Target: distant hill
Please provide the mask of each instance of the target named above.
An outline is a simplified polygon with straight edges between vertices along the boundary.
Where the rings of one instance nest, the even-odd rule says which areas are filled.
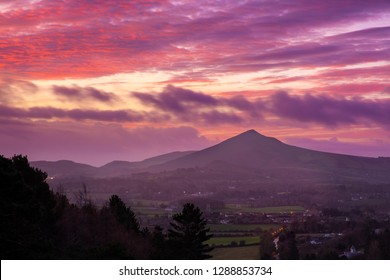
[[[68,160],[61,160],[59,161],[35,161],[31,162],[31,165],[44,171],[51,177],[76,177],[93,176],[96,172],[98,168],[85,164],[75,162]]]
[[[361,180],[373,182],[390,182],[390,159],[386,158],[373,158],[345,155],[316,151],[293,146],[285,144],[275,138],[263,136],[254,130],[250,130],[245,132],[206,149],[187,155],[152,168],[156,171],[169,170],[180,168],[209,167],[207,168],[226,169],[235,167],[246,168],[255,171],[268,173],[273,176],[295,179],[329,179],[333,178],[339,180]]]
[[[98,175],[107,177],[120,176],[127,175],[136,172],[142,171],[150,167],[155,165],[159,165],[167,162],[193,153],[195,151],[185,151],[183,152],[173,152],[146,159],[142,161],[137,162],[119,161],[113,161],[99,168],[97,172]]]
[[[77,177],[106,177],[125,176],[135,172],[145,171],[148,167],[161,164],[195,152],[193,151],[185,151],[181,152],[173,152],[161,155],[136,162],[122,161],[113,161],[100,167],[96,167],[67,160],[53,161],[32,161],[31,165],[44,171],[51,177],[61,178],[68,177],[74,178]]]
[[[150,158],[139,162],[113,161],[99,168],[68,161],[48,162],[42,161],[31,164],[47,172],[51,176],[71,177],[82,176],[100,178],[129,176],[134,173],[172,171],[181,168],[201,168],[209,170],[216,170],[221,174],[240,174],[241,179],[246,173],[259,174],[267,178],[272,178],[280,182],[321,182],[328,181],[337,182],[350,181],[376,183],[390,183],[390,158],[372,158],[321,152],[288,145],[272,137],[268,137],[260,134],[254,130],[250,130],[228,139],[218,144],[200,151],[174,152]]]

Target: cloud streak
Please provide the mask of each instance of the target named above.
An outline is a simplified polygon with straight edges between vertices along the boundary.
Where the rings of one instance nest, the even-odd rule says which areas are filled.
[[[83,88],[76,86],[71,87],[59,86],[53,86],[53,92],[58,96],[62,97],[66,99],[79,101],[84,99],[88,99],[101,102],[111,102],[117,99],[115,95],[112,93],[102,91],[92,87],[87,87]]]
[[[218,100],[208,95],[181,88],[168,85],[157,97],[150,94],[142,93],[133,93],[133,96],[137,98],[145,104],[151,105],[166,111],[178,113],[186,113],[192,108],[201,106],[202,107],[212,107],[218,104]]]
[[[355,124],[362,121],[367,121],[388,127],[389,129],[388,121],[390,118],[390,98],[378,100],[365,100],[357,98],[351,99],[333,97],[322,95],[317,96],[308,94],[301,96],[294,96],[284,92],[280,92],[271,96],[270,101],[270,111],[277,116],[284,118],[296,120],[302,122],[314,122],[330,126],[346,124]]]
[[[200,123],[207,124],[240,123],[245,119],[242,115],[250,115],[253,117],[261,118],[261,102],[249,102],[245,97],[238,95],[231,98],[215,97],[206,94],[168,85],[164,89],[161,93],[156,94],[144,93],[134,93],[131,95],[139,100],[144,104],[151,106],[159,111],[170,114],[178,119],[185,121],[195,122],[199,121]]]
[[[353,5],[346,2],[330,1],[323,3],[302,0],[270,2],[248,1],[220,2],[162,1],[116,1],[115,5],[107,1],[83,1],[69,0],[64,2],[47,0],[32,2],[25,0],[0,11],[0,59],[5,70],[31,77],[79,77],[108,75],[119,72],[140,71],[152,68],[163,70],[194,69],[206,69],[215,73],[227,71],[235,72],[260,70],[285,66],[329,66],[354,63],[381,61],[389,54],[388,27],[370,28],[364,30],[327,35],[326,30],[336,30],[349,24],[384,17],[390,12],[388,1],[354,1]]]
[[[157,116],[152,117],[147,115],[129,110],[93,110],[71,109],[68,110],[50,107],[34,107],[27,109],[5,106],[0,105],[0,117],[16,118],[21,119],[43,119],[47,120],[54,119],[72,119],[77,121],[84,120],[88,120],[112,122],[141,122],[150,119],[154,119],[155,121],[164,119],[163,117],[157,118]]]
[[[196,123],[196,118],[202,120],[206,123],[242,123],[245,119],[248,121],[252,120],[263,121],[262,114],[266,114],[290,121],[293,120],[303,123],[317,123],[326,126],[351,125],[363,122],[374,123],[389,128],[388,121],[390,118],[390,98],[376,99],[349,98],[315,94],[293,95],[283,91],[275,93],[266,98],[258,98],[254,100],[249,100],[242,96],[234,96],[230,98],[214,97],[209,96],[200,92],[196,93],[189,90],[168,86],[160,94],[133,93],[133,96],[137,98],[146,105],[151,106],[161,112],[168,113],[182,120],[193,121]],[[221,113],[228,109],[231,111]],[[187,116],[195,116],[195,118],[190,118]]]

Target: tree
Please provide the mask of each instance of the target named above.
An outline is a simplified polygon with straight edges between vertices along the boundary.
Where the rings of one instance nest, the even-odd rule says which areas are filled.
[[[171,227],[168,232],[168,236],[172,254],[171,257],[175,259],[205,259],[212,257],[208,254],[212,249],[209,245],[204,243],[213,236],[207,233],[211,230],[206,227],[207,221],[203,216],[203,214],[198,207],[191,203],[186,203],[183,207],[182,213],[178,213],[173,216],[173,222],[170,223]]]
[[[270,232],[268,231],[266,231],[262,233],[260,237],[260,259],[266,260],[273,259],[273,257],[275,250],[274,238]]]
[[[125,203],[116,195],[112,195],[109,201],[109,209],[112,211],[116,218],[119,224],[123,225],[126,229],[130,229],[135,231],[136,233],[140,233],[140,226],[135,214],[130,207],[126,207]]]
[[[281,234],[280,233],[278,246],[279,258],[283,260],[295,260],[299,259],[299,253],[298,249],[296,245],[295,234],[293,231],[289,231]]]
[[[55,213],[54,209],[56,201],[54,195],[45,181],[47,174],[37,169],[30,166],[27,157],[20,156],[15,156],[10,159],[0,156],[0,253],[1,259],[15,259],[46,258],[52,248],[51,241],[51,237],[55,220]]]

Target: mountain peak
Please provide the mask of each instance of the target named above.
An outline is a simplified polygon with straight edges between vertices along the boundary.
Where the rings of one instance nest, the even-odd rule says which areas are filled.
[[[275,138],[266,136],[260,133],[253,129],[251,129],[246,131],[231,138],[232,139],[249,139],[267,141],[271,141],[276,142],[274,141],[280,142]]]
[[[259,134],[256,130],[252,129],[251,129],[249,130],[248,130],[240,134]]]

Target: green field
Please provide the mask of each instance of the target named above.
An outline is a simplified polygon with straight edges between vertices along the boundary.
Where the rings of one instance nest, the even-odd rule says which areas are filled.
[[[252,246],[234,247],[213,248],[215,249],[211,252],[212,258],[212,259],[219,260],[254,260],[259,259],[259,247],[256,245]]]
[[[265,207],[258,208],[252,207],[247,206],[249,205],[241,204],[227,204],[225,210],[228,212],[232,212],[253,213],[262,213],[266,214],[279,213],[293,213],[300,212],[304,211],[304,207],[300,206],[292,205],[294,206],[287,206]]]
[[[280,226],[276,224],[210,224],[209,226],[212,232],[238,232],[253,231],[264,230],[268,230],[272,228],[276,228]]]
[[[245,241],[246,246],[247,245],[254,244],[258,244],[260,241],[260,237],[258,236],[229,236],[227,237],[213,237],[209,240],[206,243],[210,245],[221,246],[227,246],[231,245],[231,243],[235,241],[238,245],[240,241]]]

